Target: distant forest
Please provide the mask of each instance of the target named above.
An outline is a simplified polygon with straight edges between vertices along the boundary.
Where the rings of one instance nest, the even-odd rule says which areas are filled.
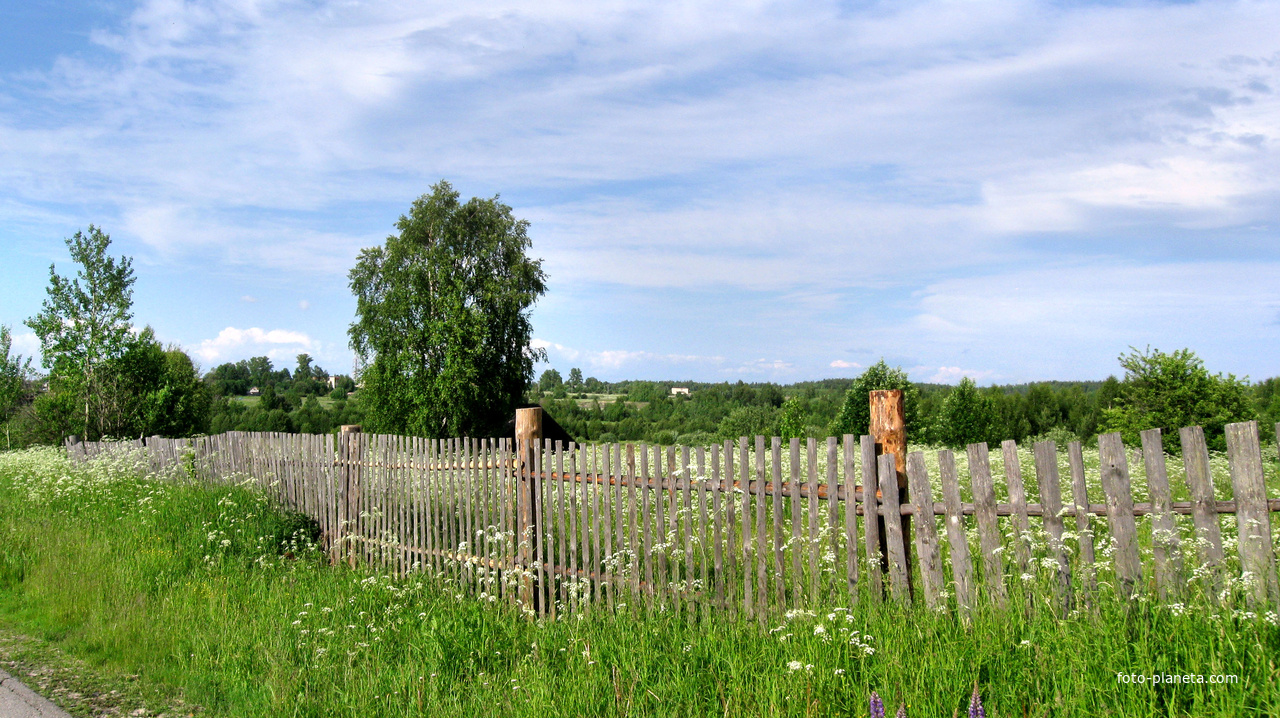
[[[352,394],[356,389],[355,382],[346,375],[330,376],[323,368],[314,365],[309,354],[299,354],[294,370],[276,369],[270,357],[262,356],[220,365],[205,375],[204,382],[213,398],[209,418],[209,433],[216,434],[228,431],[250,431],[323,434],[332,432],[344,424],[359,424],[363,416]]]
[[[828,437],[854,379],[830,379],[790,384],[650,381],[587,382],[580,388],[543,382],[530,398],[544,408],[577,441],[648,441],[661,444],[701,444],[750,434],[781,435],[784,406],[800,415],[798,436]],[[989,441],[1051,435],[1085,437],[1095,434],[1101,418],[1100,408],[1109,406],[1119,391],[1119,381],[1113,377],[1101,382],[1049,382],[989,387],[978,391],[990,400],[992,411]],[[910,436],[912,442],[944,444],[940,422],[942,404],[955,387],[948,385],[917,383],[918,405]],[[671,394],[672,387],[688,388],[689,394]]]
[[[697,445],[745,436],[819,437],[866,433],[865,416],[859,419],[858,404],[865,408],[867,388],[895,376],[906,389],[908,432],[911,443],[959,446],[975,441],[1055,439],[1060,444],[1078,439],[1091,444],[1102,431],[1117,429],[1114,410],[1109,424],[1106,412],[1114,409],[1132,387],[1113,376],[1101,381],[1052,381],[979,388],[967,378],[957,386],[906,381],[904,371],[878,364],[859,377],[781,384],[765,382],[602,381],[573,369],[566,380],[556,369],[545,370],[526,395],[526,403],[540,405],[577,442],[644,441],[659,444]],[[303,354],[294,369],[276,368],[266,356],[216,367],[203,378],[212,396],[209,433],[233,430],[315,433],[331,433],[343,424],[359,424],[363,416],[358,388],[349,376],[334,377],[331,389],[329,375]],[[1215,399],[1226,407],[1224,421],[1255,415],[1265,427],[1280,419],[1280,377],[1258,383],[1222,382],[1237,390],[1237,396]],[[246,397],[256,387],[257,397]]]
[[[546,371],[527,399],[542,406],[576,441],[633,441],[693,445],[752,435],[819,437],[865,432],[865,426],[839,424],[846,402],[867,401],[865,392],[850,392],[859,379],[830,379],[789,384],[646,381],[603,382],[572,370],[567,382],[554,370]],[[985,441],[994,445],[1004,440],[1055,439],[1061,444],[1078,439],[1091,444],[1104,429],[1104,412],[1115,407],[1125,391],[1125,384],[1113,376],[1101,381],[1052,381],[978,388],[967,379],[958,386],[914,382],[907,394],[908,433],[911,443],[959,446],[971,441]],[[1272,378],[1257,384],[1234,384],[1244,392],[1244,404],[1230,413],[1235,417],[1254,415],[1262,422],[1264,438],[1280,416],[1280,378]],[[957,393],[968,393],[968,411],[956,412]],[[673,388],[688,389],[673,395]]]

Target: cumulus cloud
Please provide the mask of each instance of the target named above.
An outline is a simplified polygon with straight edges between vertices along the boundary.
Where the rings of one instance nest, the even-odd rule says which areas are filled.
[[[275,329],[267,331],[257,327],[242,329],[227,326],[213,339],[202,340],[193,352],[207,362],[213,362],[246,352],[259,352],[265,349],[268,356],[282,356],[295,349],[314,350],[317,345],[307,334],[293,330]]]
[[[10,335],[11,341],[10,356],[21,354],[24,358],[32,358],[32,365],[39,365],[42,356],[40,340],[34,332],[12,332]]]
[[[828,365],[833,368],[844,369],[862,368],[862,365],[858,363],[844,360],[834,360]]]
[[[917,367],[912,370],[911,374],[930,374],[923,380],[931,383],[954,384],[966,377],[976,382],[991,376],[994,372],[987,370],[966,369],[955,366],[943,366],[941,367]]]

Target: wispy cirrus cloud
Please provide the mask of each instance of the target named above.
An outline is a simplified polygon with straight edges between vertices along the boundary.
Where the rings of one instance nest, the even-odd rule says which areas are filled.
[[[552,363],[558,365],[567,362],[579,362],[591,371],[651,371],[656,367],[667,370],[682,366],[713,365],[723,363],[723,357],[674,354],[660,354],[646,351],[609,349],[603,350],[581,350],[543,339],[536,338],[530,343],[534,348],[546,350]]]
[[[784,1],[744,5],[621,3],[380,4],[142,0],[120,21],[102,25],[84,49],[35,66],[0,67],[0,261],[44,271],[51,243],[90,221],[108,225],[121,248],[192,287],[194,307],[225,291],[235,312],[211,317],[168,299],[140,309],[173,315],[195,345],[227,326],[280,326],[297,318],[297,297],[321,298],[347,295],[345,276],[361,247],[379,243],[411,201],[443,176],[468,196],[501,194],[525,219],[556,294],[537,309],[539,332],[572,347],[552,355],[615,377],[646,370],[798,378],[854,369],[829,359],[852,335],[872,353],[837,360],[866,365],[880,354],[909,358],[931,377],[960,366],[999,380],[1102,370],[1121,341],[1192,342],[1181,317],[1199,309],[1162,296],[1157,277],[1193,279],[1226,261],[1268,268],[1280,261],[1280,48],[1274,38],[1280,7],[1269,3],[1056,3],[1004,0],[974,8],[934,1],[864,6]],[[1240,350],[1213,347],[1227,360],[1264,371],[1277,341],[1250,311],[1227,322]],[[1248,298],[1233,284],[1197,283],[1201,303],[1220,309],[1270,296],[1264,283],[1250,280]],[[349,300],[306,331],[326,346],[343,346]],[[19,322],[29,303],[4,298],[0,321]],[[1085,359],[1082,326],[1107,334]],[[1085,267],[1118,268],[1111,282],[1092,282]],[[265,299],[280,284],[298,288],[291,301]],[[1126,271],[1152,290],[1146,299],[1132,292]]]

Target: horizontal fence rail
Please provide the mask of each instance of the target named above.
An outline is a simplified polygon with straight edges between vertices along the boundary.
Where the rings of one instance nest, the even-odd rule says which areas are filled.
[[[432,439],[355,433],[327,436],[235,432],[209,437],[67,444],[74,460],[136,451],[155,473],[208,483],[251,481],[288,508],[314,518],[330,561],[378,566],[398,573],[423,570],[483,599],[515,601],[528,611],[553,617],[594,608],[685,612],[691,620],[725,610],[761,619],[788,610],[848,605],[859,600],[921,601],[933,608],[964,613],[984,604],[1006,605],[1015,586],[1052,591],[1063,610],[1088,605],[1099,590],[1175,602],[1195,591],[1213,601],[1240,601],[1252,607],[1280,604],[1271,513],[1280,510],[1280,498],[1268,498],[1267,471],[1277,472],[1276,459],[1264,461],[1256,421],[1226,426],[1226,456],[1210,453],[1198,426],[1180,430],[1182,456],[1165,454],[1159,430],[1143,432],[1141,449],[1124,447],[1118,434],[1103,434],[1087,458],[1081,442],[1071,442],[1062,454],[1051,440],[1027,450],[1008,440],[997,453],[978,443],[962,451],[911,452],[901,468],[868,437],[817,440],[745,439],[704,447],[661,447],[644,444],[517,444],[511,439]]]

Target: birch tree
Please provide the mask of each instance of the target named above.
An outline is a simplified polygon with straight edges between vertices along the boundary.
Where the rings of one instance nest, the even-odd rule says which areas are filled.
[[[110,236],[91,224],[86,232],[79,232],[65,240],[72,259],[80,267],[74,278],[58,275],[55,264],[50,266],[50,281],[41,312],[25,322],[40,339],[43,365],[50,373],[51,389],[70,394],[78,413],[77,428],[88,440],[102,437],[107,410],[116,397],[110,396],[110,364],[126,352],[130,340],[132,295],[134,280],[131,257],[109,257]]]
[[[357,302],[356,319],[349,331],[351,345],[363,363],[361,400],[369,430],[410,433],[430,437],[494,435],[509,417],[532,382],[534,360],[544,354],[531,347],[530,307],[546,289],[541,261],[529,258],[528,221],[518,220],[497,197],[459,202],[459,194],[443,180],[414,202],[408,214],[397,221],[398,234],[388,237],[384,245],[363,250],[348,278]]]

